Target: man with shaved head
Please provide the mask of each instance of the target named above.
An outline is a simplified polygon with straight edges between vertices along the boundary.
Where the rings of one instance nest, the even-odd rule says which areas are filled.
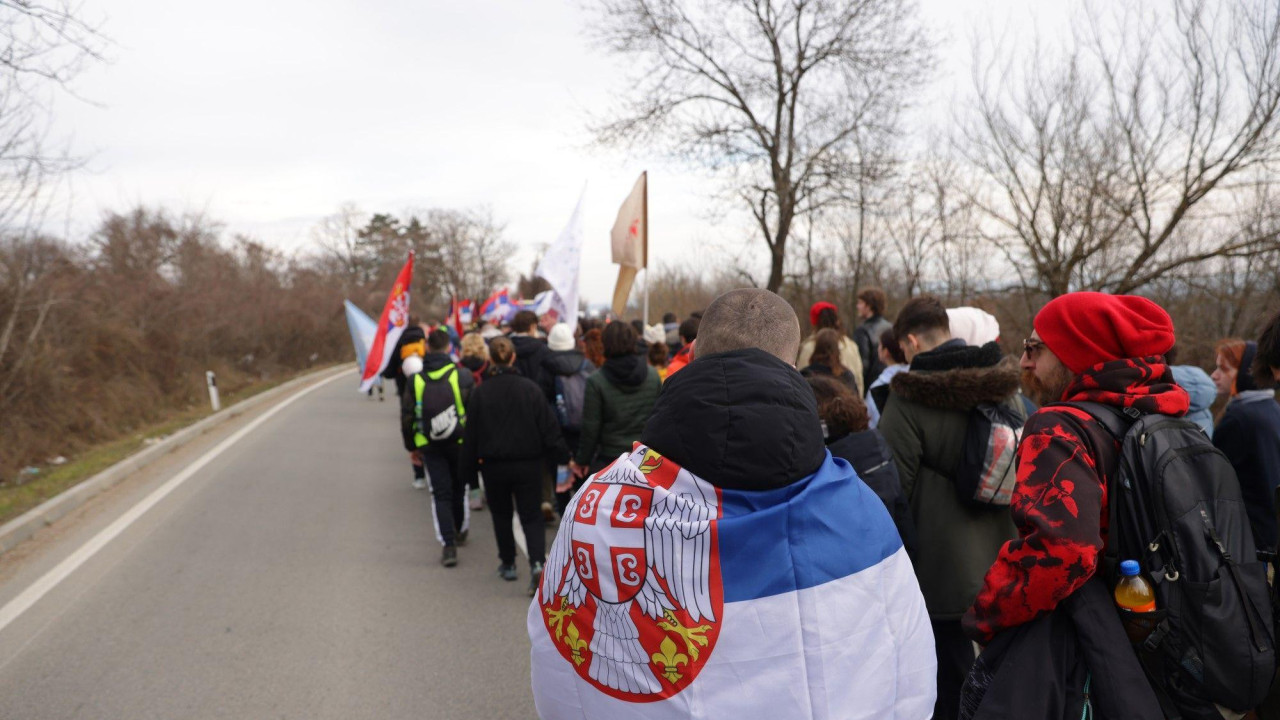
[[[800,325],[790,305],[772,292],[742,288],[721,295],[706,310],[698,330],[693,362],[667,381],[636,447],[590,478],[569,503],[528,618],[535,700],[541,718],[624,717],[630,718],[811,717],[927,717],[934,705],[936,664],[928,613],[910,561],[885,506],[845,462],[827,453],[814,394],[793,364],[800,344]]]

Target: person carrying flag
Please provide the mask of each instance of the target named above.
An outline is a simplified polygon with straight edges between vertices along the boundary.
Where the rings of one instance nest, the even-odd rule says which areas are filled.
[[[929,717],[934,704],[936,663],[930,621],[910,560],[885,506],[846,463],[826,451],[814,394],[792,364],[800,345],[799,322],[789,304],[766,290],[742,289],[723,294],[708,307],[698,332],[695,361],[669,379],[636,446],[590,478],[571,501],[547,559],[538,593],[528,612],[533,692],[541,718],[682,718],[773,717],[912,719]]]
[[[465,406],[474,382],[469,371],[456,365],[448,355],[450,342],[447,332],[437,327],[427,337],[427,355],[423,358],[420,371],[408,377],[401,404],[401,428],[404,445],[414,465],[423,467],[429,478],[433,502],[433,518],[437,539],[443,545],[442,564],[450,568],[458,563],[456,545],[465,543],[469,527],[469,510],[462,478],[458,470],[459,452],[466,420]]]

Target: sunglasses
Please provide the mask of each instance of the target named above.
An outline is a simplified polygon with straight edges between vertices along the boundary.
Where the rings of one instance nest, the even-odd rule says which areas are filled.
[[[1045,348],[1045,343],[1039,340],[1033,339],[1026,339],[1023,344],[1024,350],[1024,354],[1030,359],[1034,361],[1041,350]]]

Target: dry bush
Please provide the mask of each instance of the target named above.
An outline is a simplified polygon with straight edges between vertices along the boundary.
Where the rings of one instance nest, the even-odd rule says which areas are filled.
[[[13,479],[16,469],[127,434],[178,409],[205,405],[204,371],[214,369],[224,392],[319,363],[349,358],[352,354],[342,315],[343,284],[322,261],[288,257],[246,237],[222,241],[218,225],[200,217],[175,218],[162,211],[139,208],[128,214],[109,214],[86,243],[76,246],[47,238],[9,239],[0,244],[0,438],[0,480]]]

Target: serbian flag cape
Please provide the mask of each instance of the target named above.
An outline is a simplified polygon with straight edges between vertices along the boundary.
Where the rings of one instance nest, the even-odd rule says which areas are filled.
[[[411,250],[407,261],[397,277],[381,314],[363,371],[359,391],[363,393],[369,390],[386,367],[401,335],[408,324],[410,297],[410,288],[413,268],[414,254]]]
[[[640,445],[585,482],[567,507],[526,622],[531,641],[532,685],[538,715],[544,720],[594,718],[617,720],[668,718],[840,718],[917,720],[931,715],[935,700],[936,658],[930,622],[912,565],[884,505],[845,461],[828,456],[816,473],[789,486],[772,491],[735,491],[716,487]]]

